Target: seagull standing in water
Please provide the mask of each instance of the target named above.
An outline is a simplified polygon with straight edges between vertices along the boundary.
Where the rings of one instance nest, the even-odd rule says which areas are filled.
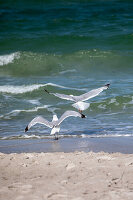
[[[98,95],[104,90],[108,89],[110,85],[111,84],[106,84],[105,86],[95,89],[92,90],[88,92],[78,96],[71,95],[67,95],[58,93],[52,93],[45,89],[44,88],[45,92],[48,92],[46,93],[51,94],[62,99],[73,101],[76,103],[72,104],[72,106],[79,110],[80,113],[82,113],[82,111],[87,109],[90,105],[90,103],[86,103],[83,101],[86,101]]]
[[[59,140],[58,139],[58,134],[60,130],[60,125],[64,119],[65,119],[72,116],[74,117],[78,117],[85,118],[86,116],[75,111],[67,111],[58,119],[56,115],[53,115],[53,119],[52,122],[50,122],[42,117],[40,116],[36,117],[26,126],[25,131],[26,132],[33,126],[38,123],[41,124],[42,124],[52,129],[50,135],[55,135],[55,139]]]

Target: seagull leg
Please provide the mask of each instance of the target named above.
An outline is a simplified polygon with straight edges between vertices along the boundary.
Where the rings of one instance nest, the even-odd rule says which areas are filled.
[[[82,110],[79,109],[79,113],[83,114],[82,113]]]
[[[58,136],[59,135],[55,134],[55,140],[58,140]]]
[[[86,118],[86,116],[81,112],[83,111],[79,109],[79,113],[81,114],[81,118]]]

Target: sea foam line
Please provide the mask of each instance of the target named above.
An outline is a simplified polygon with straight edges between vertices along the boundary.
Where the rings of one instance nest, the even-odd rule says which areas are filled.
[[[45,105],[43,106],[35,107],[35,108],[27,110],[14,110],[8,113],[10,115],[11,114],[18,113],[19,114],[21,112],[35,112],[39,110],[40,109],[45,109],[51,106],[49,105]]]
[[[24,110],[14,110],[6,114],[2,115],[0,115],[0,118],[9,119],[11,119],[9,118],[13,116],[17,116],[22,112],[36,112],[41,109],[47,109],[47,111],[50,106],[51,108],[51,105],[43,105],[45,106],[40,106],[30,109],[26,110],[22,109]]]
[[[0,58],[0,66],[6,65],[13,62],[15,58],[16,59],[19,59],[20,57],[20,53],[19,52],[15,52],[15,53],[5,55],[1,55]]]
[[[116,137],[114,138],[121,137],[133,137],[133,134],[115,134],[105,135],[107,134],[101,135],[89,135],[83,134],[79,135],[67,134],[61,134],[60,133],[59,138],[89,138],[87,139],[92,138],[107,138]],[[24,134],[22,135],[18,135],[6,136],[0,137],[0,140],[5,140],[20,139],[52,139],[55,137],[48,134],[47,136],[47,134],[43,135],[37,135],[33,134],[27,135],[28,134]]]
[[[65,89],[71,89],[79,91],[77,90],[82,90],[84,89],[80,89],[67,87],[60,85],[52,83],[47,83],[45,84],[41,84],[25,85],[18,86],[12,85],[6,85],[0,86],[0,92],[3,93],[19,94],[30,92],[35,91],[33,90],[37,90],[42,87],[48,86],[52,86]]]

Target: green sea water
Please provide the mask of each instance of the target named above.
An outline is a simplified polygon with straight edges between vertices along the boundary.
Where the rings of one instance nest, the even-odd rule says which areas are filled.
[[[133,136],[133,1],[129,0],[65,0],[61,1],[45,0],[32,0],[28,1],[12,0],[1,0],[0,3],[0,139],[27,138],[45,138],[49,137],[50,130],[45,126],[37,125],[31,129],[29,134],[25,134],[24,130],[26,126],[35,116],[40,115],[50,120],[55,112],[59,117],[67,110],[74,110],[69,101],[59,99],[44,92],[44,88],[54,92],[69,94],[79,95],[90,90],[100,87],[110,82],[110,88],[94,98],[89,100],[90,106],[84,113],[88,117],[85,119],[69,118],[62,123],[60,135],[70,137],[103,137],[110,136],[114,137],[123,136]]]

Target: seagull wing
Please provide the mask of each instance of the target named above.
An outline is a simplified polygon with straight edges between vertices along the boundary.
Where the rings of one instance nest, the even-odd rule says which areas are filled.
[[[52,128],[53,127],[51,122],[47,121],[47,120],[40,116],[37,116],[39,117],[35,117],[27,126],[26,125],[25,132],[27,131],[33,126],[38,123],[41,124],[42,124],[50,128]]]
[[[57,93],[52,93],[45,89],[44,88],[45,92],[48,92],[46,93],[51,94],[62,99],[68,100],[75,101],[73,97],[73,95],[68,95]]]
[[[74,101],[73,96],[69,95],[62,94],[56,93],[50,93],[57,97],[61,98],[62,99],[73,101]]]
[[[97,89],[92,90],[88,92],[77,97],[76,97],[78,101],[85,101],[94,97],[98,95],[104,90],[108,89],[110,84],[108,84],[104,86]]]
[[[60,125],[62,121],[67,118],[72,116],[75,117],[81,117],[81,114],[75,111],[66,111],[60,118],[57,122],[59,126],[59,123]]]

